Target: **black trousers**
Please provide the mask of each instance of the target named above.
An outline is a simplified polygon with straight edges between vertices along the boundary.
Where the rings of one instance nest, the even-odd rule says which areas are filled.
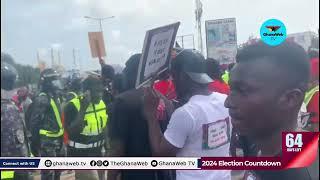
[[[102,147],[92,148],[87,148],[89,149],[83,148],[79,149],[72,147],[68,146],[67,149],[67,156],[70,157],[101,157],[102,155]]]
[[[42,136],[40,138],[40,156],[43,157],[63,157],[64,155],[63,151],[62,150],[62,142],[63,144],[62,138],[53,138]],[[60,180],[61,171],[55,170],[42,170],[41,173],[41,180]]]

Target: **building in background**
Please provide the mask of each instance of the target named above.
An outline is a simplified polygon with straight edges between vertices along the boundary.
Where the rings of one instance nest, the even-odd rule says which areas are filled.
[[[293,41],[300,45],[301,46],[307,51],[309,50],[309,47],[311,47],[313,43],[313,39],[318,36],[315,32],[309,31],[305,31],[307,32],[301,32],[297,33],[289,34],[287,37],[288,40]]]

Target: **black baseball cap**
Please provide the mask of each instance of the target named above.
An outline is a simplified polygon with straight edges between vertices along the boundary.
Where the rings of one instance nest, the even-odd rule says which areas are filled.
[[[207,73],[205,59],[202,54],[194,50],[190,49],[184,49],[179,52],[178,50],[177,56],[172,61],[172,71],[184,72],[195,82],[201,84],[208,84],[212,82],[213,80],[209,77]]]

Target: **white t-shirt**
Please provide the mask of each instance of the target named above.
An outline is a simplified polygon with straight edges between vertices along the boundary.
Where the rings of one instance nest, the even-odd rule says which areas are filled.
[[[176,147],[182,149],[177,153],[177,157],[229,157],[229,152],[231,133],[231,124],[227,108],[224,107],[224,102],[227,96],[226,95],[215,92],[208,96],[200,95],[196,95],[190,98],[190,99],[186,104],[179,108],[173,113],[167,128],[164,134],[166,140]],[[211,179],[228,180],[232,178],[229,170],[210,170],[206,171],[192,170],[177,170],[177,180],[213,180]]]

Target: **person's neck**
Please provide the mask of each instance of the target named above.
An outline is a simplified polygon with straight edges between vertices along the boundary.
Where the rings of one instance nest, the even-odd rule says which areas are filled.
[[[207,96],[211,94],[209,90],[207,89],[197,89],[195,90],[191,93],[191,97],[195,95],[202,95]]]
[[[282,145],[282,132],[287,132],[294,131],[296,130],[296,126],[294,125],[291,126],[286,128],[283,128],[278,130],[270,136],[256,140],[256,144],[259,150],[261,150],[261,156],[266,157],[271,156],[275,156],[281,153]]]
[[[201,95],[208,96],[210,93],[211,92],[207,90],[209,89],[202,89],[198,88],[200,89],[196,89],[184,95],[185,96],[178,97],[179,102],[183,104],[187,103],[191,97],[195,96],[196,95]]]

